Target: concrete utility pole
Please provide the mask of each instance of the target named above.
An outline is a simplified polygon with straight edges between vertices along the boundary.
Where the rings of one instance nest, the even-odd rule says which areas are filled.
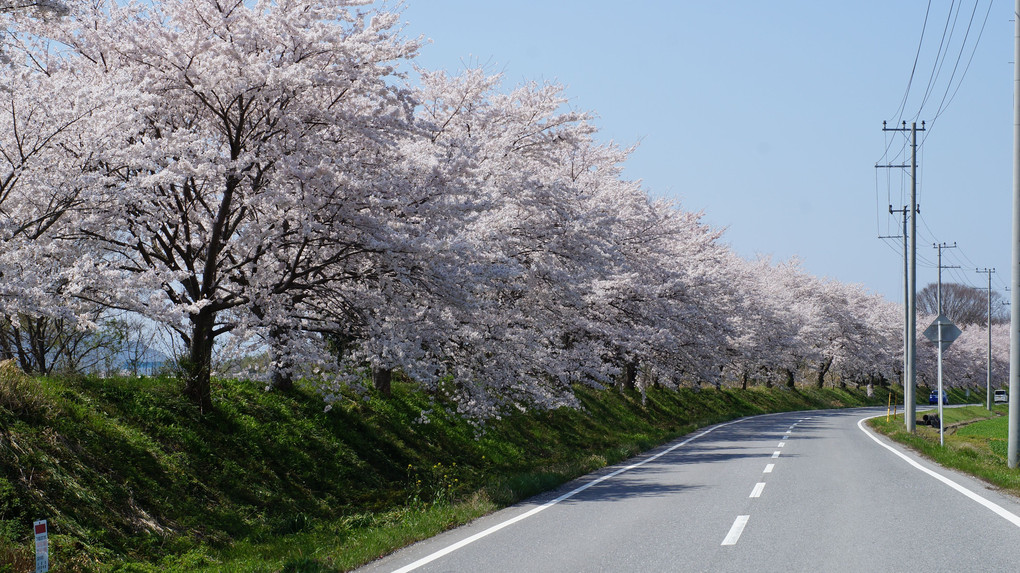
[[[1013,96],[1014,112],[1013,175],[1013,201],[1011,290],[1011,305],[1013,309],[1020,309],[1020,0],[1015,0],[1014,9],[1014,92]],[[1011,311],[1010,345],[1009,400],[1007,456],[1008,467],[1012,469],[1017,467],[1018,459],[1018,434],[1020,434],[1020,316]]]
[[[961,268],[958,266],[943,266],[941,262],[942,258],[942,250],[947,249],[958,248],[955,242],[951,245],[946,244],[948,243],[933,244],[933,248],[938,248],[938,271],[937,294],[937,315],[943,315],[942,298],[942,268]]]
[[[903,369],[902,378],[903,386],[906,387],[907,374],[908,370],[908,357],[909,335],[908,329],[909,315],[908,303],[909,291],[908,277],[909,273],[908,241],[907,237],[908,207],[905,206],[901,209],[894,209],[889,204],[889,214],[902,213],[903,219],[903,227],[901,237],[884,237],[880,236],[879,238],[902,238],[903,242],[903,283],[904,289],[903,302],[904,312],[903,335]]]
[[[907,349],[906,356],[907,367],[905,372],[904,397],[905,426],[909,432],[915,432],[916,400],[915,396],[916,382],[916,234],[916,222],[918,210],[917,201],[917,132],[925,130],[925,123],[923,120],[919,129],[914,121],[909,128],[911,136],[911,163],[907,165],[876,165],[876,168],[910,168],[911,178],[911,191],[909,241],[909,270],[907,274],[906,319]],[[887,128],[883,121],[883,131],[896,131],[903,132],[908,131],[905,120],[900,128]],[[1020,0],[1016,0],[1019,6]]]
[[[991,274],[995,273],[995,268],[987,268],[983,269],[974,269],[978,273],[986,273],[988,282],[987,293],[987,354],[986,377],[986,408],[991,412],[993,405],[991,382],[992,352],[991,319],[991,296],[992,292],[991,285]]]

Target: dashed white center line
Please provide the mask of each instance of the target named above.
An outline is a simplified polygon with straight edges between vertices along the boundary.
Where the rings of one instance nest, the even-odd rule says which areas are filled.
[[[737,517],[723,541],[721,545],[725,546],[730,545],[735,545],[739,539],[749,519],[750,515],[742,515]]]
[[[754,487],[749,497],[752,498],[759,498],[761,495],[765,486],[765,482],[758,482]]]
[[[775,451],[772,455],[771,457],[774,459],[779,457],[781,452],[779,451]]]
[[[790,434],[785,434],[782,439],[784,439],[785,440],[790,438],[791,437]]]
[[[780,448],[786,447],[785,446],[785,442],[781,442],[776,446]]]
[[[770,463],[768,464],[767,464],[763,472],[764,473],[772,473],[775,465],[774,463]]]

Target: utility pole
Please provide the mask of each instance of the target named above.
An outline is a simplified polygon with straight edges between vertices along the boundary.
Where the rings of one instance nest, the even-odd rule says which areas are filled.
[[[958,266],[943,266],[941,262],[942,258],[942,250],[956,248],[957,246],[955,242],[951,246],[946,243],[933,244],[933,248],[938,248],[938,272],[937,295],[937,314],[943,314],[942,299],[942,268],[961,268]]]
[[[1014,106],[1013,177],[1013,205],[1011,283],[1011,307],[1020,310],[1020,0],[1014,0],[1014,87],[1013,102]],[[1008,467],[1013,470],[1018,464],[1018,436],[1020,436],[1020,316],[1015,312],[1011,312],[1010,341],[1009,406],[1007,454]]]
[[[915,432],[916,400],[915,395],[916,381],[916,222],[918,209],[916,200],[917,192],[917,132],[925,130],[925,124],[922,120],[920,129],[914,121],[909,128],[911,139],[911,163],[907,165],[876,165],[876,168],[910,168],[911,180],[911,189],[909,241],[909,259],[906,294],[906,323],[907,345],[904,396],[905,427],[910,432]],[[895,131],[904,132],[908,130],[905,120],[900,128],[888,128],[883,120],[883,131]],[[1020,0],[1016,0],[1019,7]]]
[[[991,382],[992,354],[991,319],[991,296],[992,292],[991,285],[991,275],[996,272],[994,268],[987,268],[983,269],[974,269],[978,273],[986,273],[988,282],[987,293],[987,354],[986,377],[986,408],[991,412],[993,405]]]
[[[906,385],[908,368],[908,357],[909,335],[908,329],[909,315],[908,303],[909,291],[908,277],[909,275],[907,234],[908,208],[906,205],[901,209],[894,209],[889,204],[889,214],[902,213],[903,223],[903,227],[901,237],[885,237],[881,236],[878,238],[902,238],[903,242],[903,281],[904,291],[903,300],[904,314],[903,337],[903,358],[902,383],[905,389]]]

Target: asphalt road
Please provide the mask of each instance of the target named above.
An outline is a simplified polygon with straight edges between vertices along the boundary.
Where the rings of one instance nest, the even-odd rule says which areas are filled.
[[[667,446],[567,484],[559,490],[532,499],[393,554],[362,568],[360,572],[415,572],[750,571],[1011,571],[1020,567],[1020,501],[967,476],[936,466],[862,429],[860,419],[884,412],[884,408],[775,414],[748,418],[702,430]]]

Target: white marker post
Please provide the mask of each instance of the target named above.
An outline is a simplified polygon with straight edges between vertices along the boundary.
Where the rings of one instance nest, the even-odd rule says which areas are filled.
[[[937,343],[938,347],[937,354],[937,390],[938,394],[937,403],[937,407],[939,422],[940,446],[944,446],[943,401],[943,342],[943,324],[939,321],[938,326]]]
[[[48,529],[46,520],[42,520],[34,522],[35,543],[36,551],[36,573],[45,573],[49,571],[48,542]]]

